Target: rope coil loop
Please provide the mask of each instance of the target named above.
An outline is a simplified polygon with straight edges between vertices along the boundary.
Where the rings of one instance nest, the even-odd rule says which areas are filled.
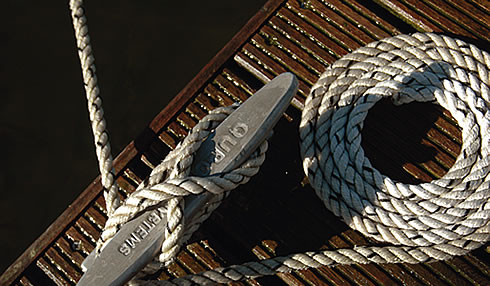
[[[167,281],[145,281],[142,285],[212,285],[296,270],[344,264],[387,263],[416,263],[448,259],[455,255],[463,255],[489,241],[490,194],[489,155],[490,123],[489,54],[465,42],[441,35],[417,33],[412,35],[401,35],[371,43],[345,56],[330,66],[313,87],[305,103],[300,126],[301,149],[304,169],[312,186],[328,208],[353,228],[380,241],[389,242],[392,246],[364,246],[351,249],[323,250],[296,254],[216,269]],[[429,183],[410,185],[393,181],[376,170],[365,156],[360,144],[363,123],[369,109],[383,97],[391,97],[396,105],[413,101],[436,102],[450,111],[462,128],[463,145],[461,153],[446,175]]]
[[[212,285],[313,267],[368,263],[415,263],[447,259],[455,255],[462,255],[481,246],[490,239],[490,157],[490,79],[489,75],[490,55],[471,44],[445,36],[428,33],[417,33],[412,35],[401,35],[371,43],[343,57],[328,68],[313,87],[305,103],[300,124],[300,136],[304,170],[317,194],[328,209],[341,218],[352,228],[379,241],[391,243],[389,247],[366,246],[350,249],[324,250],[295,254],[220,268],[168,281],[140,281],[141,273],[130,283],[149,285]],[[265,158],[266,140],[251,157],[237,169],[217,176],[199,177],[190,176],[193,155],[204,140],[237,106],[218,108],[199,121],[186,138],[151,172],[150,177],[131,194],[123,204],[119,205],[117,184],[112,171],[112,160],[95,71],[94,59],[81,0],[71,0],[70,5],[83,74],[90,115],[109,218],[97,246],[98,251],[115,235],[120,226],[148,207],[157,206],[166,211],[168,223],[165,238],[157,263],[152,263],[143,271],[151,271],[172,261],[182,245],[221,202],[228,192],[247,181],[257,173]],[[448,109],[462,128],[463,146],[455,163],[443,177],[428,183],[412,185],[394,181],[374,168],[361,147],[361,132],[368,110],[383,97],[391,97],[395,105],[414,101],[435,102]],[[194,221],[183,223],[184,196],[201,194],[205,192],[217,195]]]
[[[419,248],[424,253],[422,261],[432,259],[445,259],[452,255],[462,255],[480,246],[489,239],[489,153],[490,127],[489,75],[490,55],[472,45],[446,36],[418,33],[411,35],[401,35],[371,43],[338,60],[324,73],[313,87],[304,107],[300,128],[301,146],[304,170],[317,194],[334,214],[340,217],[351,227],[370,237],[393,244]],[[361,147],[361,132],[368,110],[382,97],[391,97],[396,105],[415,101],[436,102],[450,111],[462,128],[463,145],[461,152],[452,168],[441,178],[428,183],[413,185],[396,182],[381,173],[372,166]]]

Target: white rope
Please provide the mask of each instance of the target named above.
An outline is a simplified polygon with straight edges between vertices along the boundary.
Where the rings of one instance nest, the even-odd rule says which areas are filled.
[[[490,193],[489,156],[490,123],[489,76],[490,57],[487,53],[462,41],[439,35],[418,33],[411,36],[402,35],[372,43],[345,56],[330,67],[313,87],[304,107],[300,129],[301,145],[304,169],[312,186],[328,208],[353,228],[380,241],[394,244],[386,247],[358,247],[328,251],[308,252],[211,270],[168,281],[142,281],[141,285],[212,285],[296,270],[341,264],[386,263],[416,263],[448,259],[455,255],[462,255],[481,246],[489,240]],[[431,102],[436,101],[451,112],[462,128],[463,147],[453,167],[441,179],[417,185],[409,185],[393,181],[372,167],[360,146],[363,123],[369,109],[382,97],[392,97],[396,104],[418,101]]]
[[[174,259],[183,243],[188,239],[219,205],[229,191],[246,182],[258,172],[259,168],[265,159],[265,154],[268,145],[266,141],[240,166],[230,172],[203,178],[189,176],[194,154],[212,130],[228,116],[238,106],[214,109],[195,126],[190,133],[152,172],[148,180],[144,182],[120,206],[118,194],[118,187],[114,177],[112,160],[108,138],[95,71],[94,59],[88,33],[87,21],[84,12],[82,0],[70,0],[70,7],[84,80],[89,112],[95,143],[108,215],[108,219],[96,248],[97,252],[111,239],[122,225],[131,219],[138,213],[149,207],[157,205],[165,211],[167,216],[167,224],[165,238],[158,256],[158,263],[152,263],[143,271],[143,275],[155,270],[155,265],[167,265]],[[207,191],[217,196],[206,204],[206,210],[201,212],[195,220],[184,225],[183,217],[184,197],[188,195],[197,195]]]
[[[266,140],[253,155],[239,167],[230,172],[204,177],[189,176],[194,154],[212,130],[216,128],[237,106],[230,107],[218,108],[199,121],[189,134],[152,172],[148,180],[142,183],[108,219],[100,240],[99,247],[110,241],[122,224],[126,223],[138,213],[149,207],[157,205],[161,207],[166,211],[168,222],[166,238],[159,255],[159,261],[166,264],[174,258],[181,246],[220,203],[225,193],[248,181],[254,175],[258,172],[260,166],[265,159],[265,153],[267,149]],[[215,195],[221,195],[206,206],[207,211],[198,217],[196,221],[190,222],[184,228],[182,211],[183,205],[182,198],[188,195],[197,195],[205,192],[209,192]]]
[[[211,285],[302,269],[341,264],[384,263],[415,263],[447,259],[455,255],[463,255],[487,242],[490,235],[490,191],[489,158],[490,130],[489,54],[465,42],[440,35],[418,33],[413,35],[401,35],[369,44],[335,62],[318,80],[306,101],[300,126],[300,131],[303,166],[311,184],[328,209],[341,218],[351,227],[370,237],[394,245],[383,247],[359,247],[329,251],[308,252],[216,269],[168,281],[147,281],[135,280],[131,284],[158,285]],[[148,207],[157,205],[167,212],[168,224],[158,263],[150,265],[147,270],[156,270],[155,266],[167,265],[177,254],[181,246],[218,205],[225,194],[257,173],[265,157],[266,142],[240,167],[228,173],[204,178],[189,176],[193,155],[207,136],[235,107],[221,108],[214,111],[200,121],[182,143],[178,145],[124,203],[118,208],[117,186],[112,173],[112,162],[95,73],[94,62],[81,0],[71,0],[70,4],[82,68],[90,114],[109,217],[98,248],[111,239],[120,226]],[[461,153],[452,168],[440,179],[417,185],[409,185],[393,181],[373,168],[361,147],[361,132],[368,110],[382,97],[392,97],[396,105],[413,101],[436,102],[450,111],[462,128],[463,145]],[[211,192],[217,196],[208,209],[194,222],[183,223],[183,196]]]
[[[70,8],[77,42],[78,50],[82,71],[91,124],[101,176],[101,182],[104,189],[104,196],[106,203],[106,209],[109,216],[119,205],[118,186],[113,171],[113,162],[105,120],[103,116],[102,101],[99,95],[99,89],[97,83],[97,78],[95,72],[95,61],[90,43],[90,39],[88,32],[87,22],[82,5],[83,0],[70,0]]]
[[[402,35],[372,43],[344,57],[338,61],[318,80],[306,102],[302,118],[300,135],[304,169],[318,195],[335,215],[340,216],[350,227],[378,240],[398,245],[425,247],[447,245],[446,250],[452,255],[461,254],[459,250],[452,251],[453,247],[459,248],[468,241],[484,242],[488,240],[489,194],[488,183],[489,163],[489,81],[488,68],[490,61],[488,54],[459,40],[433,34],[415,34],[411,36]],[[452,168],[440,179],[417,185],[410,185],[394,181],[374,169],[361,148],[361,130],[368,111],[382,97],[391,97],[396,105],[413,101],[436,102],[450,111],[462,128],[463,145],[461,152]],[[437,258],[437,249],[430,257]]]

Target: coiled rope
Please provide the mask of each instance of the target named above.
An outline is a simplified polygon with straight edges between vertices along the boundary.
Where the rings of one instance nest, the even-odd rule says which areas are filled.
[[[328,209],[341,218],[351,227],[366,235],[393,245],[382,247],[369,246],[327,251],[314,251],[216,269],[168,281],[134,281],[133,284],[156,285],[190,285],[194,283],[208,285],[315,267],[367,263],[416,263],[448,259],[455,255],[463,255],[489,241],[490,191],[489,165],[490,107],[489,73],[490,56],[473,45],[442,35],[417,33],[412,35],[401,35],[371,43],[338,60],[324,73],[313,87],[305,103],[300,126],[301,149],[304,169],[311,184]],[[411,185],[395,182],[371,166],[360,145],[363,122],[369,109],[382,97],[391,97],[396,105],[413,101],[436,102],[450,111],[462,128],[463,145],[461,152],[452,168],[440,179],[417,185]],[[266,143],[240,168],[222,176],[204,178],[188,177],[193,154],[210,131],[231,112],[232,108],[223,108],[215,111],[198,123],[187,138],[155,169],[147,180],[109,218],[101,241],[108,241],[121,225],[143,209],[157,204],[166,210],[170,225],[159,261],[167,264],[176,254],[180,246],[204,220],[219,203],[225,193],[257,173],[267,147]],[[71,5],[87,95],[98,109],[91,118],[103,122],[99,99],[92,100],[98,95],[90,46],[81,1],[71,0]],[[184,230],[182,218],[182,197],[189,194],[199,194],[206,191],[221,195],[210,210]],[[105,127],[105,122],[92,125]],[[109,163],[98,163],[105,166]]]
[[[418,33],[411,35],[401,35],[369,44],[338,60],[324,73],[313,87],[305,103],[300,126],[301,149],[304,169],[311,184],[328,209],[341,218],[351,227],[366,235],[394,246],[376,247],[369,246],[327,251],[317,251],[297,254],[217,269],[168,281],[150,281],[143,285],[180,285],[225,283],[282,272],[342,264],[387,263],[417,263],[448,259],[455,255],[463,255],[489,241],[490,191],[489,167],[490,113],[489,70],[490,56],[473,45],[446,36]],[[417,185],[410,185],[393,181],[376,170],[365,156],[360,144],[363,122],[369,109],[382,97],[391,97],[396,105],[413,101],[436,102],[450,111],[462,128],[463,145],[461,152],[452,168],[440,179]]]
[[[372,43],[340,59],[316,83],[305,105],[302,117],[300,134],[304,169],[318,195],[335,215],[339,216],[353,228],[380,241],[413,247],[423,253],[425,258],[443,259],[449,255],[460,255],[488,241],[489,157],[490,122],[489,103],[489,55],[473,46],[446,36],[419,33],[412,35],[402,35]],[[450,111],[462,128],[462,150],[455,163],[443,177],[429,183],[410,185],[394,181],[374,169],[361,148],[361,130],[368,111],[382,97],[391,97],[395,105],[413,101],[426,102],[434,101]]]

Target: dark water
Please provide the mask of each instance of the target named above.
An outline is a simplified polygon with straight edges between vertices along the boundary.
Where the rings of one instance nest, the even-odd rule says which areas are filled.
[[[3,3],[4,21],[2,38],[7,40],[0,46],[2,53],[0,92],[0,135],[3,152],[0,167],[0,273],[18,257],[80,193],[98,174],[96,160],[82,85],[82,81],[67,1],[10,0]],[[184,86],[231,38],[267,0],[229,1],[220,0],[204,1],[89,1],[85,4],[95,53],[97,70],[114,155],[118,154]]]

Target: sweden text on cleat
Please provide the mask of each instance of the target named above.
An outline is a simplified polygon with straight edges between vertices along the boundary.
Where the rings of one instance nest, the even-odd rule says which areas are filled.
[[[275,78],[263,87],[226,118],[203,143],[197,153],[191,171],[192,175],[200,176],[211,175],[229,171],[237,167],[249,157],[271,133],[272,129],[285,111],[296,92],[298,84],[296,77],[290,73],[284,73]],[[166,214],[158,208],[153,208],[145,211],[137,217],[125,224],[121,228],[106,246],[96,255],[94,251],[88,256],[82,265],[86,272],[79,281],[77,285],[121,285],[128,281],[148,263],[156,254],[165,238],[165,229],[167,222]],[[190,196],[185,199],[185,208],[184,213],[185,221],[191,221],[201,213],[204,206],[216,196],[208,193],[195,196]]]

